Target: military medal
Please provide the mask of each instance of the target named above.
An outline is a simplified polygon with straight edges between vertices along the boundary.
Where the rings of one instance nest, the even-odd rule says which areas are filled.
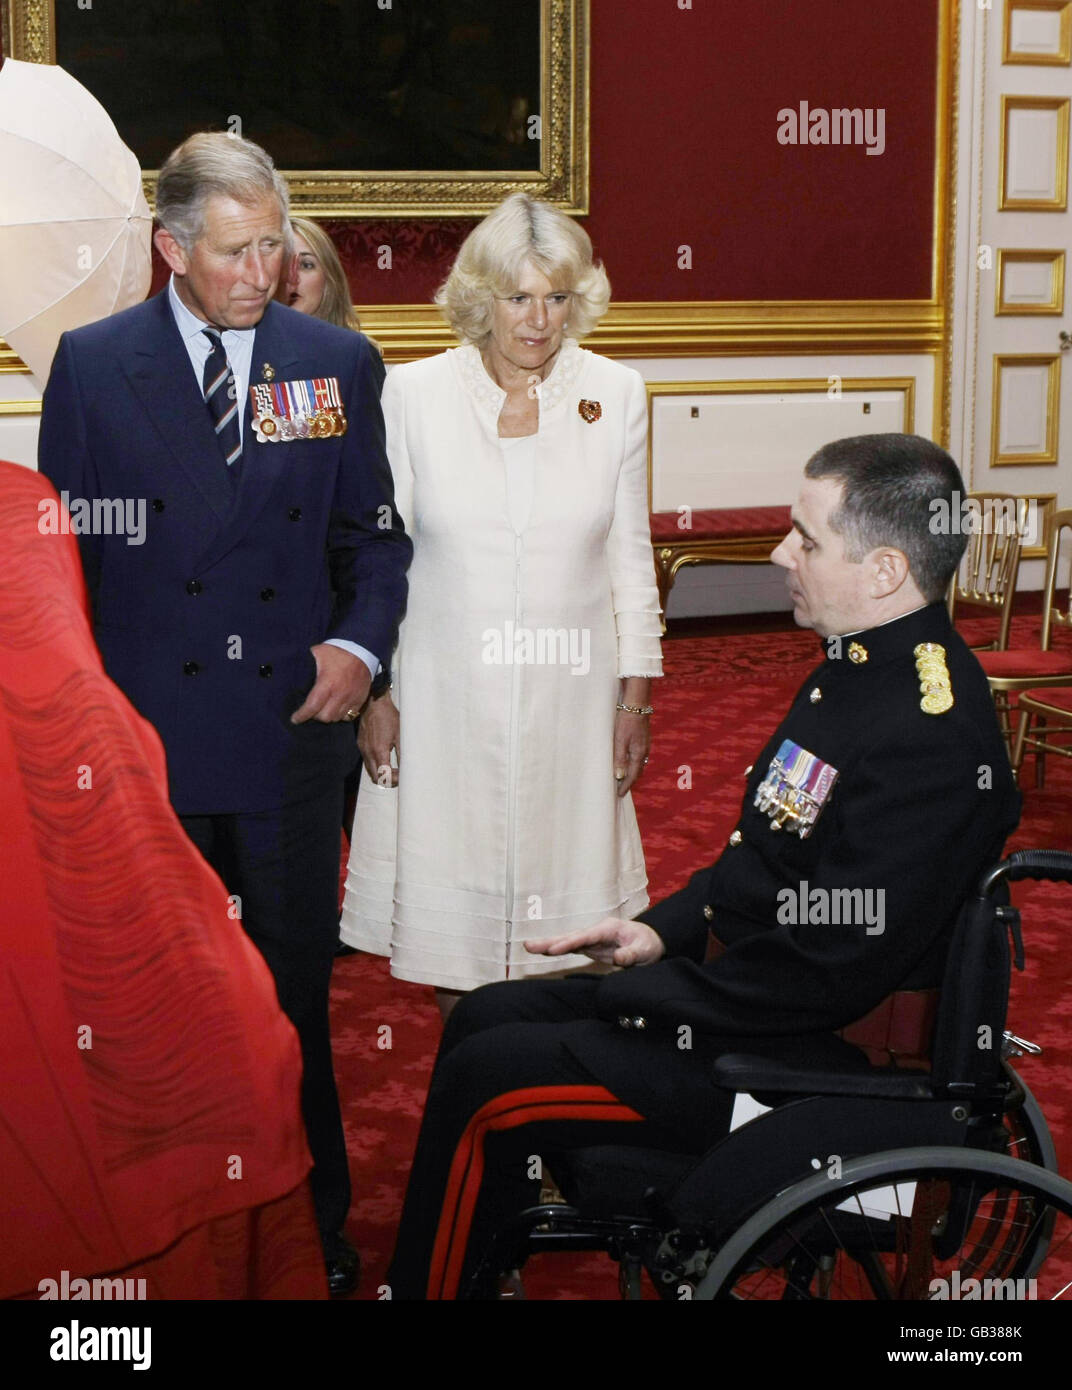
[[[254,431],[258,442],[291,442],[295,440],[325,439],[340,436],[345,432],[347,424],[340,396],[337,377],[274,382],[274,368],[266,362],[261,370],[267,381],[250,387]]]
[[[587,423],[593,423],[597,421],[601,418],[602,410],[600,402],[583,399],[579,401],[578,411],[583,420]]]
[[[766,775],[756,790],[754,805],[769,817],[771,830],[778,831],[785,827],[802,838],[808,838],[838,778],[838,770],[789,740],[784,740],[772,761]]]

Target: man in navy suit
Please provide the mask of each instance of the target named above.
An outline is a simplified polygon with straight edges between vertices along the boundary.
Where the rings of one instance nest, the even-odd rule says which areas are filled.
[[[163,737],[172,802],[187,831],[228,887],[235,912],[273,970],[281,1003],[298,1030],[303,1052],[303,1111],[314,1164],[311,1180],[332,1292],[348,1292],[357,1281],[357,1255],[341,1235],[351,1192],[328,1030],[328,988],[337,935],[339,832],[344,779],[357,760],[352,724],[391,653],[405,599],[411,545],[394,505],[379,399],[384,367],[365,338],[273,303],[289,236],[287,187],[267,154],[252,142],[222,134],[199,134],[185,141],[167,160],[158,182],[156,246],[173,273],[168,288],[144,304],[62,336],[44,396],[39,466],[65,497],[80,542],[97,638],[108,673]],[[179,886],[160,883],[160,913]],[[205,1038],[226,1066],[226,1039]]]

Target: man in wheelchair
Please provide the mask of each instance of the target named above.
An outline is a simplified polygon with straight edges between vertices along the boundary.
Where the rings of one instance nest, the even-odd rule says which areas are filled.
[[[445,1027],[422,1123],[390,1274],[392,1298],[458,1297],[494,1231],[537,1199],[542,1156],[599,1144],[699,1155],[728,1132],[735,1094],[711,1078],[715,1058],[741,1052],[842,1071],[921,1062],[926,1057],[946,952],[961,903],[1018,822],[1019,800],[985,675],[948,618],[943,598],[967,541],[944,521],[959,516],[963,482],[951,457],[923,437],[889,433],[840,440],[823,447],[807,462],[790,532],[771,555],[784,570],[796,622],[822,637],[825,651],[748,774],[738,825],[715,863],[633,921],[610,919],[537,947],[548,956],[576,951],[621,968],[609,973],[488,985],[462,999]]]

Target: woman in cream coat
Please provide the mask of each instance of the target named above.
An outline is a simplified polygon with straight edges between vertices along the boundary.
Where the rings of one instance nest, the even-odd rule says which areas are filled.
[[[607,307],[610,286],[583,229],[548,205],[516,193],[471,232],[438,299],[463,345],[389,371],[382,399],[397,505],[414,539],[408,606],[393,664],[393,688],[367,705],[359,734],[363,765],[340,934],[353,947],[390,956],[395,977],[434,985],[444,1017],[460,992],[506,978],[593,966],[586,956],[530,956],[523,945],[612,917],[632,917],[648,904],[644,861],[630,791],[649,750],[650,680],[661,673],[658,603],[647,510],[645,388],[638,373],[577,346]]]

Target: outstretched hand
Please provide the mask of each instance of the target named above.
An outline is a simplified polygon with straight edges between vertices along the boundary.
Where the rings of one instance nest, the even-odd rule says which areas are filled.
[[[525,949],[531,953],[552,956],[580,952],[597,961],[622,967],[649,964],[658,960],[665,954],[665,945],[661,937],[649,926],[643,922],[612,918],[607,918],[592,926],[555,938],[540,940],[525,940]]]

